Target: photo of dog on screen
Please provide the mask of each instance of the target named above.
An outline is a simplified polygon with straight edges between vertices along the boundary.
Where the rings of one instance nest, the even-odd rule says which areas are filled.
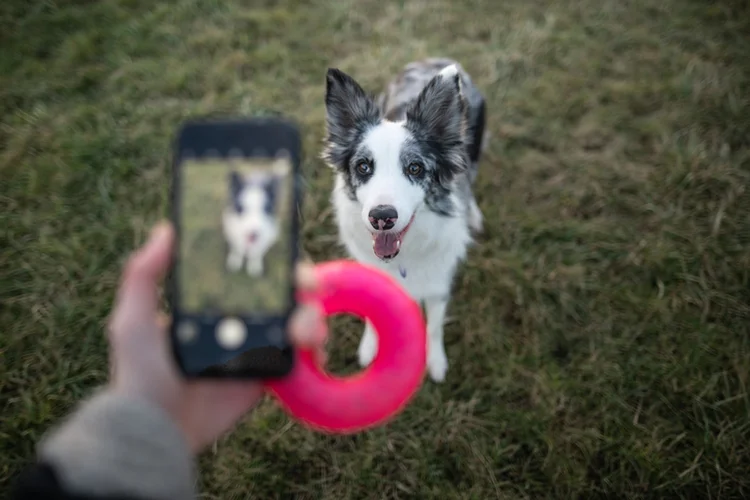
[[[251,277],[261,277],[265,273],[265,257],[278,241],[280,229],[279,217],[279,194],[284,178],[288,173],[287,163],[276,162],[271,169],[243,173],[236,170],[230,172],[227,181],[228,202],[222,217],[223,234],[227,244],[226,269],[230,272],[246,271]]]

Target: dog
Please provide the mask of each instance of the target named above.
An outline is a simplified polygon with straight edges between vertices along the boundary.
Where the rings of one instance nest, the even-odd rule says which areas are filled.
[[[264,260],[267,253],[278,240],[280,230],[278,216],[278,200],[282,181],[286,171],[284,164],[276,163],[271,171],[257,171],[244,176],[233,170],[229,175],[229,201],[222,214],[223,233],[227,244],[226,269],[231,272],[239,272],[245,263],[245,271],[252,277],[260,277],[264,275]]]
[[[331,198],[341,243],[355,260],[374,266],[392,275],[413,298],[424,305],[428,332],[427,367],[431,380],[441,382],[445,379],[448,363],[443,341],[445,316],[450,299],[454,275],[483,226],[483,217],[471,189],[476,177],[485,134],[485,99],[459,63],[450,59],[432,58],[408,64],[377,99],[366,92],[352,77],[335,68],[328,68],[326,80],[326,130],[322,158],[336,173]],[[377,338],[368,322],[358,348],[358,362],[363,367],[370,365],[377,352]]]

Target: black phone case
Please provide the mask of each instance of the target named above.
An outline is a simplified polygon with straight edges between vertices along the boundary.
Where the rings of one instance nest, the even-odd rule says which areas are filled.
[[[291,371],[294,361],[294,352],[286,334],[289,317],[296,306],[296,288],[294,278],[294,271],[299,252],[299,211],[302,196],[300,170],[302,149],[299,129],[293,121],[275,117],[224,120],[207,119],[185,122],[178,132],[174,146],[169,200],[170,204],[170,216],[176,232],[176,243],[173,251],[172,262],[166,282],[166,296],[173,319],[170,328],[170,341],[174,358],[182,374],[188,378],[211,378],[250,379],[283,377]],[[181,238],[181,162],[188,158],[210,157],[217,158],[244,157],[266,157],[282,149],[288,151],[292,168],[292,191],[293,205],[290,211],[291,241],[291,253],[289,288],[289,309],[281,316],[256,321],[251,315],[240,315],[248,329],[248,336],[261,333],[272,327],[280,327],[284,337],[284,348],[269,346],[238,353],[236,357],[225,363],[220,361],[201,370],[192,369],[188,366],[190,358],[216,359],[227,352],[215,342],[204,341],[201,346],[187,348],[177,341],[176,332],[177,318],[189,316],[182,314],[177,268]],[[200,315],[201,330],[214,328],[225,315]]]

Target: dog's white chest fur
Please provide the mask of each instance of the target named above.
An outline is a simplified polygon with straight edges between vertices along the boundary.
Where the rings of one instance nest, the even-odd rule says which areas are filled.
[[[340,240],[352,257],[358,261],[379,268],[394,277],[412,298],[425,306],[427,317],[428,351],[427,366],[431,379],[436,382],[443,382],[448,368],[448,362],[443,343],[443,324],[450,296],[452,280],[458,264],[466,257],[467,249],[472,240],[465,215],[447,219],[426,211],[421,211],[417,214],[397,256],[386,262],[376,257],[372,249],[372,236],[363,224],[360,215],[361,207],[346,196],[343,178],[337,177],[332,199],[335,208]],[[358,349],[359,362],[361,366],[369,366],[377,352],[377,338],[371,326],[368,322]]]

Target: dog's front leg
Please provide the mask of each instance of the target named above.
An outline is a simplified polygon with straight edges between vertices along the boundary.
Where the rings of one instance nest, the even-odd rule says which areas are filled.
[[[358,358],[360,366],[364,368],[370,364],[374,358],[377,352],[377,337],[372,326],[369,322],[366,322],[364,332],[358,348]]]
[[[448,362],[444,347],[444,324],[448,302],[448,297],[439,297],[435,298],[425,299],[425,308],[427,323],[427,368],[431,379],[435,382],[442,382],[445,378],[448,367]]]
[[[246,270],[250,276],[254,277],[258,277],[262,276],[264,270],[263,265],[263,255],[249,255],[248,257]]]
[[[243,260],[243,256],[241,253],[237,252],[230,248],[227,255],[226,263],[226,267],[228,271],[234,272],[239,270],[242,266]]]
[[[475,233],[479,234],[483,232],[483,216],[481,211],[477,203],[475,198],[472,197],[469,207],[469,216],[468,220],[471,228]]]

